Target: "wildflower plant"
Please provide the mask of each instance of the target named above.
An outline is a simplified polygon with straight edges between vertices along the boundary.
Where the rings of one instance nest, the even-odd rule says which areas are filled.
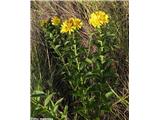
[[[52,54],[57,61],[59,61],[58,67],[63,75],[63,79],[68,82],[71,87],[70,94],[74,97],[74,101],[71,106],[74,110],[72,114],[76,120],[81,118],[86,119],[100,119],[101,115],[105,115],[107,112],[111,111],[111,104],[112,106],[111,100],[117,96],[114,91],[108,83],[117,79],[117,72],[112,66],[113,63],[116,62],[113,58],[111,58],[109,54],[113,52],[116,47],[118,43],[114,38],[114,33],[110,33],[109,30],[112,27],[109,19],[109,15],[102,11],[96,11],[90,15],[89,23],[95,29],[91,32],[89,34],[88,40],[86,40],[88,46],[84,47],[81,43],[83,38],[81,36],[79,31],[83,28],[83,22],[79,18],[73,17],[68,19],[61,23],[61,21],[58,17],[54,17],[46,22],[47,21],[43,22],[42,28],[44,35],[45,40],[47,43],[50,49],[52,49]],[[93,48],[95,48],[94,53]]]

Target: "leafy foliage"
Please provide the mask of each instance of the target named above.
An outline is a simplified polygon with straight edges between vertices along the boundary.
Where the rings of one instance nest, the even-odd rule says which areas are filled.
[[[31,97],[31,107],[32,105],[31,112],[31,116],[34,117],[38,117],[36,118],[43,117],[49,117],[54,119],[55,120],[67,120],[67,116],[68,106],[65,106],[63,109],[65,110],[60,110],[60,107],[62,107],[61,103],[62,103],[63,98],[62,98],[57,101],[56,102],[51,99],[55,96],[54,95],[53,93],[51,94],[46,94],[42,91],[37,91],[33,92],[33,93]]]

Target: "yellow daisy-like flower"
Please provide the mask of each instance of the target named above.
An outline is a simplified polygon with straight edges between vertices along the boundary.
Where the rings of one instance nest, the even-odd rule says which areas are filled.
[[[51,21],[52,23],[52,25],[59,25],[61,21],[59,17],[55,16],[54,16]]]
[[[73,21],[71,20],[68,20],[64,21],[61,27],[61,33],[69,32],[69,34],[74,31],[73,25]]]
[[[80,29],[81,28],[83,24],[81,20],[77,18],[72,18],[74,19],[73,22],[74,20],[73,25],[75,28],[76,29]]]
[[[80,19],[76,18],[71,18],[63,22],[62,26],[61,27],[61,33],[67,33],[68,32],[70,34],[72,34],[70,33],[81,28],[82,27],[82,23]]]
[[[97,28],[95,27],[99,28],[101,28],[99,27],[109,22],[109,17],[105,12],[101,11],[97,11],[95,12],[90,15],[89,24],[90,24],[94,27]]]

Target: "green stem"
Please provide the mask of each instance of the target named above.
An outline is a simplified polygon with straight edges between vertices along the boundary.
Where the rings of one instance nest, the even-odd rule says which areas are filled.
[[[73,39],[74,43],[73,48],[74,46],[74,53],[76,58],[76,62],[78,71],[80,71],[80,64],[78,60],[78,56],[77,51],[76,41],[74,37],[74,33],[73,35]]]
[[[54,49],[57,54],[59,55],[62,62],[70,77],[71,74],[68,68],[65,63],[65,61],[61,53],[55,49]]]
[[[89,42],[88,49],[87,58],[89,56],[91,48],[91,38],[87,41]]]

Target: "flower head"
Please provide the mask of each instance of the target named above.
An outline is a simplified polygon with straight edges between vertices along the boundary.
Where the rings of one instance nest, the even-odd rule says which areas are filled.
[[[74,20],[73,25],[75,28],[76,29],[80,29],[82,27],[82,23],[80,19],[76,18],[72,18],[74,19],[73,22]]]
[[[68,20],[64,21],[61,27],[61,33],[69,32],[69,34],[74,31],[73,25],[73,21],[71,20]]]
[[[80,19],[76,18],[71,18],[63,22],[62,26],[61,27],[61,33],[63,33],[67,32],[65,33],[69,32],[70,35],[71,33],[72,32],[81,28],[82,27],[82,23]]]
[[[52,25],[59,25],[61,21],[59,17],[55,16],[51,19]]]
[[[90,24],[94,27],[97,28],[95,27],[99,28],[101,28],[99,27],[109,22],[109,17],[105,12],[101,11],[97,11],[95,12],[90,15],[89,24]]]

